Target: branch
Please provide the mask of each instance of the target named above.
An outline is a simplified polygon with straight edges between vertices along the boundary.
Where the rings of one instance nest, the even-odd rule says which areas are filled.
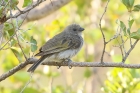
[[[30,11],[29,14],[24,22],[25,23],[36,20],[43,18],[49,15],[55,11],[59,10],[60,8],[67,4],[71,1],[73,0],[60,0],[52,1],[52,3],[46,4],[43,8],[39,9],[35,9],[36,5],[37,6],[45,0],[40,0],[38,3],[38,1],[34,4],[28,8],[23,10],[24,11],[20,11],[13,16],[11,17],[7,17],[7,20],[11,18],[17,18],[19,20],[23,20],[23,18],[25,18],[27,12]],[[53,7],[52,5],[53,2]]]
[[[108,0],[107,5],[106,3],[105,9],[100,19],[99,25],[100,29],[103,39],[104,45],[103,44],[103,49],[101,57],[101,63],[103,63],[103,59],[106,47],[107,42],[106,44],[105,36],[102,29],[101,23],[102,19],[106,12],[108,5],[108,4],[110,0]]]
[[[133,45],[131,43],[131,48],[129,49],[127,53],[125,53],[125,55],[123,59],[122,60],[123,64],[124,63],[129,55],[136,45],[139,40],[136,40]]]
[[[3,32],[4,24],[0,24],[0,46],[1,48],[1,44],[3,39]]]
[[[70,64],[66,62],[59,63],[53,62],[47,62],[45,63],[46,62],[42,63],[42,65],[57,66],[68,66],[68,64],[73,67],[113,67],[128,68],[132,68],[139,69],[140,68],[140,64],[124,64],[120,63],[106,62],[103,64],[100,63],[102,62],[71,62]],[[17,66],[13,68],[7,72],[1,75],[0,78],[0,82],[4,80],[10,76],[17,72],[29,64],[32,64],[38,60],[35,58],[29,58],[28,60],[22,63],[21,63]]]

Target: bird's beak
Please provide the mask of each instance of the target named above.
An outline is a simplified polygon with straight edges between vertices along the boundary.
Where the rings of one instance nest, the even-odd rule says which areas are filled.
[[[79,30],[80,31],[84,31],[85,29],[81,27]]]

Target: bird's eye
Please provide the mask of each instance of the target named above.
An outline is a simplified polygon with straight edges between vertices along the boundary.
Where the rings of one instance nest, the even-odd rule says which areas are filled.
[[[74,31],[76,31],[75,27],[73,30]]]

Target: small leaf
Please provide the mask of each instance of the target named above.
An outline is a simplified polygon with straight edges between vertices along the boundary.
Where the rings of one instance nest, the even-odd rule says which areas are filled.
[[[126,31],[126,27],[124,23],[121,21],[120,22],[120,26],[123,31],[124,35],[126,36],[127,35]]]
[[[11,4],[10,2],[11,6],[10,8],[15,9],[16,9],[17,4],[18,6],[19,0],[12,0]]]
[[[17,41],[14,39],[12,39],[10,43],[10,45],[11,47],[15,45],[16,45]]]
[[[4,12],[4,6],[0,6],[0,18],[2,15],[3,10]]]
[[[129,29],[128,27],[127,32],[130,36],[130,28]]]
[[[122,0],[122,3],[125,5],[129,12],[130,11],[131,11],[132,8],[135,0]]]
[[[12,24],[8,23],[5,23],[4,26],[4,30],[7,34],[8,36],[12,36],[14,34],[15,30],[15,29]]]
[[[32,4],[32,0],[24,0],[24,3],[22,7],[24,7],[28,6]]]
[[[135,5],[133,10],[131,11],[140,11],[140,5]]]
[[[120,25],[120,20],[118,18],[116,21],[116,24]]]
[[[37,42],[33,37],[32,35],[30,39],[31,47],[31,51],[34,52],[37,50]]]
[[[11,49],[14,54],[17,58],[20,63],[22,60],[20,56],[20,54],[17,48],[13,47],[11,47]]]
[[[129,0],[122,0],[122,3],[127,7],[129,7]]]
[[[130,30],[133,23],[134,23],[134,19],[132,19],[128,21],[129,26]]]
[[[130,35],[131,38],[136,39],[140,39],[140,29],[138,29],[137,32],[132,32]]]
[[[129,2],[130,7],[132,8],[134,4],[134,1],[136,0],[128,0]]]
[[[9,23],[5,23],[4,26],[4,30],[9,30],[13,28],[13,25]]]
[[[138,8],[139,9],[140,9],[140,5],[135,5],[134,7]]]

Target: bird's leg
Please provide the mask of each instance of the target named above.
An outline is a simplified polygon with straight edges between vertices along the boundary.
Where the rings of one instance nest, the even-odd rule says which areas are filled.
[[[69,64],[73,61],[70,59],[65,59],[65,60],[68,64],[69,69],[71,69],[73,67]]]
[[[57,62],[56,61],[57,67],[58,70],[61,66],[57,64],[59,63]]]
[[[73,61],[71,59],[67,58],[68,59],[64,59],[61,61],[65,64],[66,63],[68,63],[69,70],[70,69],[73,67],[69,65],[71,64],[70,63]],[[58,69],[62,66],[60,66],[58,64],[57,69]],[[57,61],[56,63],[58,63]]]
[[[56,61],[57,67],[58,70],[61,66],[57,64],[59,63],[57,62]],[[59,61],[65,63],[66,62],[65,59],[61,59],[63,60]]]

